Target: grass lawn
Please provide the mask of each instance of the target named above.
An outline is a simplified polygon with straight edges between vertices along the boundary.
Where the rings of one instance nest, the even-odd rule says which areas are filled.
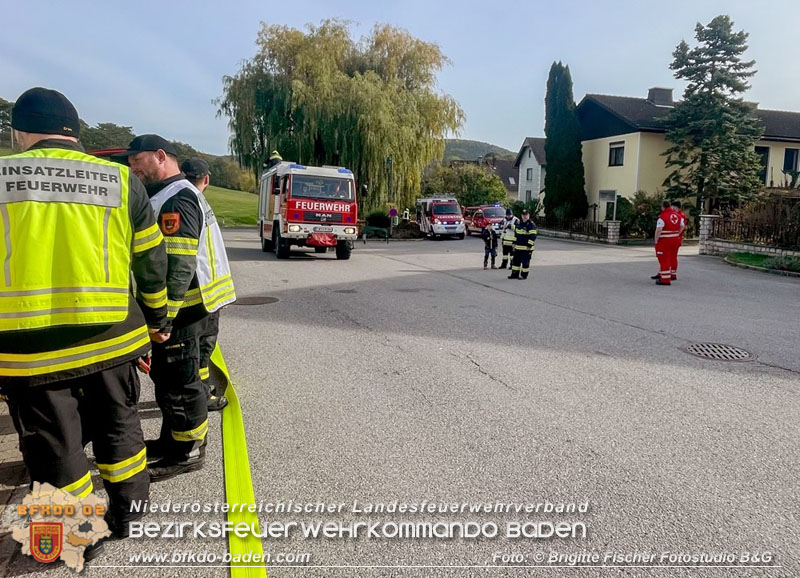
[[[754,266],[765,267],[765,261],[771,257],[765,255],[742,252],[738,252],[727,255],[729,260],[737,263]]]
[[[8,155],[13,154],[14,151],[10,148],[2,147],[0,147],[0,156],[4,156]]]
[[[225,227],[248,225],[256,225],[257,219],[258,195],[214,186],[209,186],[204,193],[212,208],[220,225]]]

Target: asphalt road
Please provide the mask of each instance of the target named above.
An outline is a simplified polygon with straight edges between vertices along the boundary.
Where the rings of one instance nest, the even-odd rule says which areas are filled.
[[[346,504],[340,514],[262,514],[264,522],[494,522],[501,536],[475,539],[303,538],[264,539],[264,552],[310,553],[306,568],[269,567],[271,577],[342,576],[605,576],[791,577],[800,575],[799,395],[800,391],[800,281],[737,269],[688,249],[680,261],[679,280],[671,287],[656,287],[648,277],[658,269],[651,247],[622,248],[539,239],[529,281],[507,280],[504,271],[483,271],[480,239],[358,244],[349,262],[300,250],[285,262],[262,253],[253,231],[228,231],[226,240],[239,296],[267,296],[279,299],[270,305],[230,306],[223,314],[220,340],[242,402],[256,501]],[[774,568],[530,568],[552,552],[563,555],[597,552],[646,555],[772,553]],[[130,554],[191,549],[225,553],[225,541],[129,540],[107,544],[107,554],[87,568],[86,576],[221,576],[221,568],[105,568],[130,565]],[[352,503],[420,503],[587,503],[587,513],[378,514],[352,513]],[[151,501],[224,501],[219,415],[213,415],[206,469],[152,487]],[[585,523],[587,538],[506,539],[507,522]],[[726,343],[757,354],[754,362],[725,362],[696,359],[679,348],[694,342]],[[8,575],[71,576],[65,567],[47,569],[17,556]],[[147,383],[143,415],[148,435],[156,433],[160,419]],[[496,553],[525,556],[519,566],[485,569],[483,565],[503,565]],[[198,516],[152,515],[149,520],[192,521]]]

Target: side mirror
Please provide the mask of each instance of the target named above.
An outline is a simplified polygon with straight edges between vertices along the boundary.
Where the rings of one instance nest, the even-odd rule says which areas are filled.
[[[280,180],[276,175],[273,179],[273,187],[272,191],[273,195],[279,195],[281,191],[280,186]]]

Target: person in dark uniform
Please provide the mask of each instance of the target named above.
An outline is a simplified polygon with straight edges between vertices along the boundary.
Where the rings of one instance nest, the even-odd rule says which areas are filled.
[[[228,399],[217,390],[217,382],[212,383],[210,368],[210,359],[217,342],[219,329],[219,316],[221,309],[209,314],[206,326],[201,333],[199,340],[200,367],[199,373],[208,395],[208,411],[219,411],[228,405]],[[210,183],[210,167],[206,161],[197,157],[185,160],[181,165],[181,170],[189,180],[202,194]]]
[[[537,231],[535,224],[530,219],[530,214],[528,210],[523,210],[521,216],[521,220],[516,226],[514,230],[515,234],[515,239],[513,247],[513,255],[510,279],[528,279],[530,263],[534,248]]]
[[[484,227],[481,231],[481,236],[484,241],[485,246],[483,266],[484,270],[487,269],[489,262],[489,258],[491,255],[491,268],[496,269],[497,248],[500,236],[493,224],[487,221]]]
[[[171,143],[156,134],[136,136],[124,154],[132,170],[144,183],[165,240],[169,265],[167,278],[168,316],[172,323],[170,340],[154,344],[150,375],[155,385],[156,400],[163,414],[160,437],[146,442],[151,482],[168,479],[180,474],[201,469],[204,463],[207,429],[207,397],[200,375],[199,337],[206,326],[208,314],[198,294],[197,255],[204,219],[196,191],[180,171],[176,151]]]
[[[129,535],[129,523],[144,516],[131,510],[132,501],[148,501],[149,491],[145,445],[137,409],[140,387],[135,364],[151,349],[151,337],[159,342],[169,338],[166,283],[167,257],[163,239],[143,185],[126,167],[85,154],[78,141],[80,125],[77,111],[65,96],[54,90],[35,88],[20,95],[13,108],[11,124],[23,153],[0,158],[0,189],[4,194],[0,208],[5,240],[0,247],[0,262],[6,262],[4,292],[0,292],[0,387],[19,437],[20,449],[32,481],[47,483],[82,498],[94,490],[84,446],[91,440],[96,461],[110,503],[105,518],[114,536],[121,538]],[[99,543],[84,552],[87,561],[99,554]],[[138,302],[131,293],[131,273],[136,282]]]

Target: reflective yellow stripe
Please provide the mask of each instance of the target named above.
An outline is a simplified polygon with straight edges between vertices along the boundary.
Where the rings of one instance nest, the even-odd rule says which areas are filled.
[[[211,228],[207,227],[206,243],[207,245],[207,254],[209,262],[211,278],[214,279],[216,278],[216,270],[214,248],[213,241],[211,233]]]
[[[140,472],[146,467],[146,449],[144,448],[132,457],[116,463],[110,464],[97,464],[101,478],[113,483],[117,483],[126,480]]]
[[[160,244],[163,239],[161,232],[157,224],[155,224],[142,231],[134,232],[133,249],[133,253],[139,253],[150,249]]]
[[[57,325],[97,323],[114,323],[124,320],[128,312],[128,288],[111,286],[97,287],[60,287],[0,292],[0,331],[11,331],[21,329],[32,329]]]
[[[222,410],[222,429],[224,468],[226,499],[231,503],[256,503],[253,488],[245,433],[240,403],[220,349],[218,343],[211,355],[211,361],[224,377],[226,384],[224,392],[229,404]],[[260,539],[248,532],[241,538],[234,532],[228,532],[229,551],[234,560],[241,560],[243,552],[263,555],[262,543]],[[233,561],[231,565],[231,578],[267,578],[266,569],[263,564],[257,565]],[[241,522],[252,524],[258,530],[259,522],[257,514],[245,508],[238,509],[232,508],[227,514],[227,521],[234,526]]]
[[[176,255],[197,256],[197,249],[179,248],[174,248],[167,245],[166,252],[169,255]]]
[[[204,304],[207,310],[212,308],[219,303],[229,298],[235,299],[235,292],[232,286],[223,293],[215,297],[214,299],[207,303]]]
[[[203,440],[206,436],[208,428],[208,420],[206,419],[202,424],[193,429],[186,431],[171,431],[174,440],[179,441],[196,441]]]
[[[167,305],[167,294],[166,287],[160,291],[155,293],[150,293],[140,292],[139,296],[146,306],[153,308],[159,308]]]
[[[189,237],[182,237],[168,236],[164,238],[164,240],[166,245],[169,246],[194,247],[198,247],[199,243],[198,239],[193,238]]]
[[[90,473],[88,470],[86,474],[76,481],[59,489],[79,497],[84,497],[93,491],[93,486]]]
[[[209,379],[210,375],[210,371],[208,367],[201,367],[199,371],[199,375],[201,379],[201,380],[205,380]]]
[[[167,317],[171,319],[177,316],[183,304],[183,301],[175,301],[168,299],[167,302],[168,309],[167,313]]]
[[[33,354],[0,354],[0,376],[32,376],[81,367],[124,356],[148,345],[150,341],[147,327],[143,325],[139,328],[115,338],[82,346],[60,350]]]
[[[231,274],[228,274],[215,280],[210,283],[201,286],[201,289],[207,291],[211,289],[228,281],[232,281]]]
[[[185,294],[184,300],[183,307],[186,307],[196,305],[202,303],[202,297],[199,289],[198,288],[187,291]]]

